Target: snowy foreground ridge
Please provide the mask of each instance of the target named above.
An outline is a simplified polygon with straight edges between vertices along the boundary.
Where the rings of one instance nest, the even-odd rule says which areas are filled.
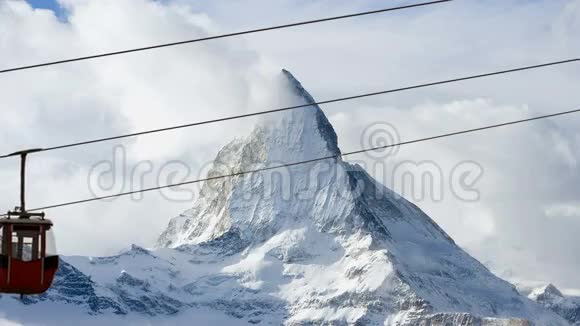
[[[135,246],[118,256],[97,258],[64,257],[53,288],[43,296],[25,298],[24,304],[11,295],[0,298],[0,318],[19,324],[54,325],[61,324],[164,325],[432,325],[573,325],[578,319],[579,309],[573,310],[575,302],[550,288],[538,290],[527,297],[519,293],[513,285],[497,277],[463,250],[421,210],[375,181],[362,169],[337,159],[226,179],[216,179],[206,183],[192,208],[172,220],[158,240],[157,249],[151,251]],[[303,109],[281,113],[271,120],[260,123],[248,137],[231,142],[218,153],[210,175],[219,175],[340,154],[336,133],[319,107],[311,106]],[[294,103],[311,103],[313,99],[290,73],[283,71],[285,81],[295,95]]]

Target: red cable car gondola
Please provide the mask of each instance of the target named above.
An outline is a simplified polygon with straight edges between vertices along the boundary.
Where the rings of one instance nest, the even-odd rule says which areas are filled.
[[[0,220],[0,231],[2,235],[2,244],[0,254],[0,293],[39,294],[45,292],[51,285],[58,266],[58,257],[48,250],[50,245],[47,235],[53,225],[49,219],[35,218],[5,218]]]
[[[40,294],[46,291],[51,285],[58,266],[59,259],[55,252],[51,229],[54,224],[49,220],[44,218],[44,213],[37,213],[27,212],[25,206],[25,177],[26,155],[37,150],[30,150],[12,154],[21,156],[21,206],[8,213],[6,218],[0,218],[0,293],[31,294]]]

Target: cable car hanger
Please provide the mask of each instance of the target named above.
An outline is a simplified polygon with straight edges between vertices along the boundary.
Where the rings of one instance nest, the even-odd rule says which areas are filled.
[[[21,160],[20,169],[21,167],[20,176],[20,207],[15,207],[14,211],[8,211],[8,217],[15,216],[19,218],[29,219],[32,217],[39,217],[43,220],[45,216],[44,212],[38,213],[31,212],[27,212],[26,207],[25,189],[26,187],[26,162],[28,154],[42,151],[41,147],[17,152],[7,155],[10,156],[20,156]]]

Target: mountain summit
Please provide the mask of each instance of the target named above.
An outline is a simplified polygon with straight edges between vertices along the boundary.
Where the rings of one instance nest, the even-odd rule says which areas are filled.
[[[511,317],[536,320],[543,318],[541,309],[518,294],[512,285],[494,276],[481,264],[466,253],[420,209],[378,183],[359,167],[334,158],[287,168],[282,171],[274,170],[227,179],[219,179],[206,184],[193,208],[172,220],[158,242],[160,247],[175,247],[199,244],[225,236],[234,237],[244,244],[240,262],[228,268],[246,282],[245,286],[266,291],[284,300],[290,323],[318,322],[323,323],[400,324],[413,323],[422,318],[455,322],[459,320],[479,320],[483,317]],[[319,107],[311,106],[302,109],[281,113],[274,124],[260,125],[245,139],[232,142],[219,152],[210,175],[219,175],[340,154],[336,133]],[[316,102],[290,72],[283,71],[295,96],[306,104]]]
[[[279,113],[271,120],[263,120],[247,138],[235,140],[219,151],[208,176],[216,176],[326,157],[326,160],[205,182],[192,208],[171,220],[157,241],[157,249],[150,251],[135,246],[121,255],[101,258],[67,257],[53,289],[42,297],[29,299],[30,306],[72,306],[96,316],[122,316],[115,321],[141,317],[172,318],[170,323],[191,322],[233,325],[429,325],[569,325],[563,319],[518,293],[512,285],[500,279],[464,251],[420,209],[377,182],[360,167],[341,160],[335,131],[319,106],[313,105]],[[294,104],[311,104],[314,100],[291,73],[282,71]]]
[[[318,192],[313,185],[306,184],[312,181],[309,177],[318,174],[327,187],[331,186],[330,172],[321,171],[335,165],[330,161],[294,166],[287,169],[274,170],[255,175],[237,177],[230,179],[219,179],[206,182],[202,188],[199,199],[192,209],[171,221],[168,228],[160,237],[158,243],[158,247],[174,247],[184,244],[196,244],[213,239],[231,229],[232,225],[236,225],[237,232],[246,240],[252,242],[263,242],[279,231],[284,225],[295,219],[310,220],[309,216],[322,216],[327,215],[325,207],[319,206],[317,212],[312,211],[315,198],[323,199],[322,194],[308,194],[302,190]],[[340,155],[336,134],[326,117],[318,106],[311,106],[280,113],[273,119],[261,122],[246,139],[233,141],[218,152],[208,176],[216,176],[254,170],[259,168]],[[283,71],[288,88],[292,90],[292,103],[299,105],[315,101],[289,72]]]

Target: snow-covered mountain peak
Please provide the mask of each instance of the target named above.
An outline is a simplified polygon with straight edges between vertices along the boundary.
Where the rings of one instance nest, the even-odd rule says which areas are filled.
[[[280,112],[274,115],[267,115],[256,127],[250,138],[262,138],[267,155],[266,159],[271,162],[289,159],[304,160],[340,154],[336,132],[318,105],[310,105]],[[299,106],[316,103],[315,99],[308,93],[297,79],[288,70],[282,70],[282,83],[286,89],[283,107]]]
[[[563,298],[564,296],[561,291],[552,284],[548,284],[548,285],[538,288],[532,291],[529,296],[532,299],[536,301],[541,301],[546,300],[550,298]]]
[[[571,295],[565,295],[557,288],[552,283],[544,286],[534,289],[529,293],[528,297],[532,300],[555,312],[569,321],[571,325],[580,326],[580,297]]]
[[[305,124],[305,127],[312,131],[316,130],[321,139],[325,141],[329,153],[336,155],[340,154],[340,150],[338,146],[338,141],[336,133],[334,129],[323,112],[318,105],[314,105],[307,107],[307,110],[302,110],[294,111],[294,120],[300,120],[298,119],[314,121],[314,124]],[[315,103],[317,102],[295,77],[288,71],[284,69],[282,72],[289,84],[289,88],[298,99],[296,105]],[[318,139],[309,139],[308,142],[313,142]]]
[[[286,223],[289,217],[293,219],[300,217],[304,219],[311,215],[315,197],[308,192],[316,191],[320,188],[316,182],[320,181],[329,185],[332,179],[341,178],[346,182],[346,174],[342,171],[336,171],[336,162],[341,162],[337,136],[332,126],[318,105],[306,105],[315,102],[313,98],[290,72],[283,70],[282,77],[287,89],[287,101],[289,106],[306,106],[277,113],[274,117],[266,118],[258,123],[251,134],[242,139],[234,140],[219,151],[207,176],[216,176],[326,157],[330,157],[328,161],[318,162],[233,178],[213,180],[205,183],[193,209],[174,219],[158,241],[160,247],[174,247],[185,244],[193,244],[217,238],[233,226],[240,231],[243,238],[249,241],[263,241],[280,229],[281,225]],[[301,204],[294,201],[299,195]],[[202,214],[203,218],[191,218]]]
[[[373,324],[408,324],[419,319],[482,323],[482,317],[520,318],[545,321],[553,318],[552,325],[559,325],[561,320],[520,295],[512,285],[498,278],[464,251],[420,209],[377,182],[362,169],[335,157],[339,152],[336,134],[321,109],[316,104],[298,109],[282,112],[273,119],[262,121],[248,137],[231,142],[219,152],[209,175],[214,176],[324,157],[330,157],[323,161],[210,181],[205,184],[192,209],[173,219],[158,241],[158,246],[164,248],[189,248],[196,252],[208,242],[216,253],[220,251],[217,241],[227,247],[228,257],[238,257],[236,261],[222,268],[221,272],[238,277],[238,284],[245,288],[273,295],[289,305],[290,325],[316,321]],[[313,103],[314,99],[289,72],[283,70],[294,105]]]

